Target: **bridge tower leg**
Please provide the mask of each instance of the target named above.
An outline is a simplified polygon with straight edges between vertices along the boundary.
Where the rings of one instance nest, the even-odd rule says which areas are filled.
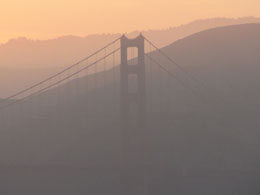
[[[122,136],[122,186],[122,195],[147,195],[147,181],[146,174],[147,176],[146,141],[146,97],[145,74],[145,60],[144,41],[144,37],[141,35],[134,39],[128,39],[124,34],[121,38],[121,55],[120,78],[120,117]],[[128,63],[128,48],[132,47],[136,47],[138,51],[137,64],[133,65]],[[135,91],[130,90],[132,84],[131,80],[136,84]]]

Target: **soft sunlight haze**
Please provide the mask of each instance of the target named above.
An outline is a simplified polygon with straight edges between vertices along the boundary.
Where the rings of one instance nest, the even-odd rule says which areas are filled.
[[[5,42],[9,39],[23,36],[34,39],[46,39],[69,34],[85,36],[89,34],[100,33],[127,32],[137,30],[156,29],[165,28],[186,23],[196,19],[215,17],[231,17],[254,16],[260,16],[260,0],[239,0],[235,1],[217,0],[180,0],[176,1],[170,0],[82,0],[47,0],[43,1],[27,0],[5,0],[1,2],[0,13],[1,18],[0,23],[1,30],[0,35],[0,42]]]
[[[0,174],[0,195],[160,195],[260,195],[260,119],[260,0],[0,0]]]

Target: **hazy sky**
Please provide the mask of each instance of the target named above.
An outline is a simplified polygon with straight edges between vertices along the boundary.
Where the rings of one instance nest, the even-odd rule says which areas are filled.
[[[125,32],[136,30],[165,28],[189,22],[196,19],[218,17],[232,17],[255,16],[260,16],[260,0],[1,0],[0,7],[0,42],[4,42],[11,38],[24,36],[35,39],[45,39],[58,36],[71,34],[76,35],[85,35],[94,33]]]

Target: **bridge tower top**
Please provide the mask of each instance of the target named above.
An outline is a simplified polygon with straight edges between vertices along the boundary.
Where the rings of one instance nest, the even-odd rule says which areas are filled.
[[[121,117],[124,129],[128,129],[130,124],[129,123],[129,109],[131,105],[135,104],[137,107],[137,114],[136,112],[138,126],[141,130],[145,128],[146,114],[146,97],[145,74],[145,59],[144,42],[144,38],[141,33],[137,38],[133,39],[128,39],[124,34],[121,38],[121,54],[120,77],[121,85],[120,89],[121,93],[120,92],[121,108]],[[138,49],[137,64],[133,65],[129,64],[128,55],[128,48],[133,47]],[[136,83],[136,87],[135,91],[130,91],[129,88],[132,82]],[[136,79],[130,82],[129,77],[131,76]]]

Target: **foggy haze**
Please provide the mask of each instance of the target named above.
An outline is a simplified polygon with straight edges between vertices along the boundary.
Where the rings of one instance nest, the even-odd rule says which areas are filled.
[[[142,175],[146,175],[148,190],[147,194],[215,194],[254,195],[260,192],[259,184],[260,158],[258,153],[259,143],[259,99],[260,95],[259,84],[260,66],[259,68],[260,24],[247,24],[233,25],[239,21],[223,19],[197,22],[189,25],[164,31],[143,32],[144,37],[158,44],[161,50],[150,50],[149,43],[145,50],[145,69],[147,126],[144,139],[141,130],[133,127],[128,135],[127,143],[135,143],[130,150],[122,142],[122,125],[120,119],[124,105],[120,105],[122,74],[122,65],[119,60],[120,55],[112,55],[97,63],[93,60],[94,65],[82,75],[77,74],[64,82],[24,101],[2,112],[1,119],[0,154],[0,192],[4,194],[54,194],[122,194],[122,181],[128,181],[133,190],[138,189],[135,185]],[[63,62],[69,64],[98,49],[121,35],[98,35],[91,38],[67,37],[49,41],[37,41],[19,40],[1,46],[3,51],[13,44],[28,48],[27,54],[31,54],[36,43],[44,51],[50,52],[44,56],[32,54],[32,60],[39,63],[36,73],[32,71],[33,62],[24,64],[30,72],[21,68],[28,79],[27,84],[58,71],[59,67],[52,67],[49,60],[62,64],[62,57],[67,58]],[[133,163],[122,172],[121,155],[122,150],[128,151],[127,155],[134,156],[133,152],[145,145],[140,144],[139,140],[146,140],[147,148],[145,162],[139,162],[136,156],[132,159]],[[11,86],[21,87],[19,85],[7,85],[8,78],[4,78],[2,87],[6,94]],[[53,58],[48,55],[60,50],[60,55]],[[129,100],[138,102],[140,97],[133,97],[129,96]],[[135,58],[135,50],[130,49],[129,56]],[[101,54],[108,55],[117,45]],[[175,60],[175,63],[164,57],[162,53]],[[129,89],[136,88],[134,83],[130,81]],[[58,80],[53,80],[40,87],[44,87]],[[133,58],[131,64],[137,64],[137,59]],[[2,105],[16,100],[6,100]],[[129,122],[129,126],[139,125]],[[33,75],[36,77],[29,81],[32,77],[27,75]],[[77,50],[83,53],[76,55]],[[67,45],[71,45],[69,49],[65,49]]]

